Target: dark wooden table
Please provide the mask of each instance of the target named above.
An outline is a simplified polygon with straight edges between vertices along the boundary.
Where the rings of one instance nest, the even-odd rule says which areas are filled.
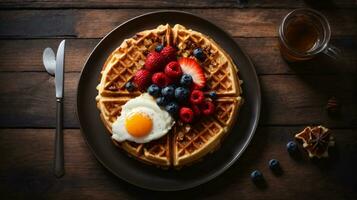
[[[45,0],[31,1],[10,0],[0,2],[0,191],[0,199],[100,199],[169,198],[186,199],[190,198],[219,199],[357,199],[357,88],[356,75],[357,53],[357,4],[355,0],[304,1],[292,0],[258,0],[238,1],[234,0],[172,1],[120,0],[116,1],[106,0],[76,1],[49,1]],[[210,20],[229,32],[254,61],[262,89],[263,103],[259,127],[250,145],[244,154],[227,172],[210,182],[194,189],[172,193],[147,191],[133,186],[115,177],[97,162],[82,138],[75,112],[76,85],[85,60],[93,48],[106,33],[124,21],[140,14],[160,9],[175,9],[189,11]],[[326,15],[332,26],[332,43],[343,51],[343,59],[337,62],[322,56],[308,62],[290,65],[281,58],[277,44],[277,27],[282,17],[294,8],[313,7]],[[56,179],[52,172],[55,119],[55,100],[54,79],[46,73],[42,64],[42,51],[48,46],[55,49],[64,37],[67,41],[66,58],[65,103],[64,110],[66,175],[60,179]],[[300,146],[301,154],[300,159],[293,159],[286,151],[286,142],[293,139],[293,135],[308,125],[321,124],[331,129],[336,139],[336,145],[330,152],[330,158],[322,160],[310,160]],[[341,104],[341,113],[334,117],[327,114],[325,108],[328,98],[336,96]],[[266,182],[266,188],[257,188],[249,178],[250,172],[256,168],[263,172]],[[268,161],[272,158],[280,159],[284,174],[275,176],[268,168]]]

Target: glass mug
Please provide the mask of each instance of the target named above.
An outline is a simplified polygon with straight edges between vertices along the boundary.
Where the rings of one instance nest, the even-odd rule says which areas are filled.
[[[318,54],[323,53],[334,59],[339,58],[340,50],[330,44],[329,43],[331,35],[331,31],[330,26],[325,16],[318,12],[312,9],[296,9],[286,15],[283,19],[278,29],[280,49],[282,56],[288,61],[294,62],[299,61],[308,60],[312,58]]]

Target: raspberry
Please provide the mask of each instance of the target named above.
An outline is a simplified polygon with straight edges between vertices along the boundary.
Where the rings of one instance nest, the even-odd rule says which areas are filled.
[[[213,114],[215,110],[215,108],[214,104],[210,101],[204,101],[201,105],[200,103],[200,108],[203,115],[207,116]]]
[[[145,64],[145,69],[149,70],[151,72],[155,72],[163,70],[163,69],[165,66],[165,64],[166,60],[164,56],[157,52],[153,51],[154,52],[149,53],[146,59]]]
[[[175,83],[175,80],[171,78],[166,75],[166,79],[167,83],[166,85],[170,85]]]
[[[142,70],[138,70],[135,75],[133,81],[137,87],[141,90],[147,89],[145,88],[148,87],[151,81],[150,79],[151,75],[149,71],[145,69],[140,69]]]
[[[165,68],[165,74],[169,77],[174,80],[178,80],[181,76],[182,75],[182,71],[180,66],[178,62],[174,61],[173,61],[169,63],[168,63]]]
[[[167,47],[164,47],[160,53],[161,53],[166,60],[167,63],[171,61],[175,61],[176,59],[176,49],[174,47],[170,46],[165,46]]]
[[[168,77],[162,72],[156,72],[158,73],[154,73],[152,77],[152,79],[151,77],[153,83],[160,87],[165,87],[169,82]]]
[[[200,104],[202,103],[204,99],[204,95],[202,91],[198,90],[193,90],[191,93],[190,98],[190,102],[193,104]]]
[[[197,105],[193,104],[192,103],[191,108],[193,112],[195,117],[199,117],[201,114],[201,113],[200,109]]]
[[[186,123],[190,123],[192,122],[194,117],[194,113],[190,108],[186,107],[182,107],[179,112],[179,115],[182,122]]]

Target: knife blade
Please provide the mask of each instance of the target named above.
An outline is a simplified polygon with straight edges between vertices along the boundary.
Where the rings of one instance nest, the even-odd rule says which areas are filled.
[[[59,178],[63,176],[65,172],[64,167],[64,156],[63,133],[63,97],[64,75],[64,56],[65,40],[63,40],[60,44],[57,51],[56,62],[55,80],[56,94],[56,102],[57,106],[56,127],[55,144],[54,161],[54,173],[57,178]]]
[[[60,44],[57,51],[56,60],[56,64],[55,79],[56,97],[57,98],[63,98],[63,92],[64,74],[64,56],[65,40],[63,40]]]

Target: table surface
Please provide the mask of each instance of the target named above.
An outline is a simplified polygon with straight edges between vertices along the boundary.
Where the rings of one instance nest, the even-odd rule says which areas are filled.
[[[13,0],[0,2],[0,195],[9,198],[58,199],[90,199],[173,198],[237,199],[357,199],[357,89],[356,74],[357,52],[357,2],[353,0],[308,1],[286,0],[257,0],[241,1],[233,0],[215,1],[209,0],[193,1],[168,1],[122,0],[60,1],[50,1],[46,0],[28,1]],[[119,24],[135,16],[151,11],[163,9],[174,9],[188,11],[210,20],[230,33],[241,47],[248,53],[255,65],[262,89],[262,112],[258,129],[249,147],[240,159],[225,173],[212,181],[196,188],[178,192],[153,192],[135,187],[115,177],[97,162],[82,138],[75,112],[76,85],[83,65],[90,52],[104,35]],[[342,60],[334,61],[322,56],[307,62],[295,64],[287,64],[280,56],[277,41],[277,27],[283,16],[293,9],[303,7],[312,7],[326,15],[332,27],[332,38],[331,43],[342,50]],[[59,180],[54,177],[52,171],[55,125],[55,100],[54,79],[46,73],[42,64],[42,52],[47,46],[56,49],[61,39],[66,39],[66,66],[64,118],[65,160],[66,175]],[[336,146],[330,150],[330,159],[310,160],[299,144],[301,155],[298,159],[290,157],[286,150],[287,141],[292,140],[295,133],[307,126],[320,124],[330,128],[336,140]],[[336,116],[328,115],[325,108],[328,99],[333,96],[337,98],[341,106],[340,114]],[[266,187],[256,187],[249,178],[250,172],[255,169],[261,170],[266,180]],[[283,173],[277,177],[268,169],[268,160],[275,158],[281,162]]]

